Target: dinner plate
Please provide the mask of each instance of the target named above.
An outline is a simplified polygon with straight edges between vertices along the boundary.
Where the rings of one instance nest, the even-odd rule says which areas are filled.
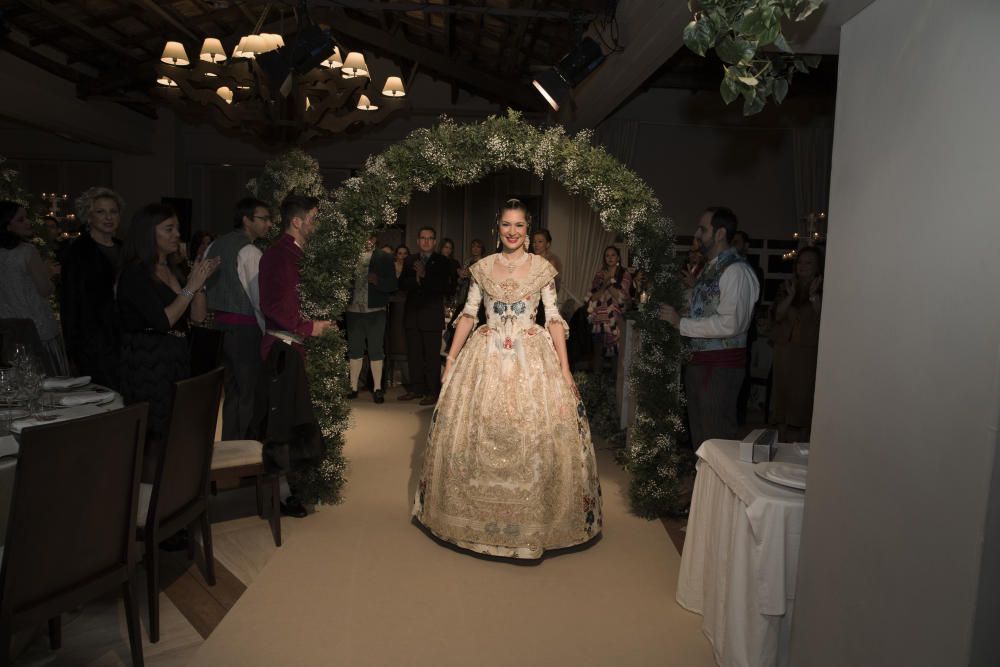
[[[758,476],[767,481],[782,486],[799,490],[805,490],[808,469],[806,465],[784,462],[764,462],[753,465],[753,470]]]

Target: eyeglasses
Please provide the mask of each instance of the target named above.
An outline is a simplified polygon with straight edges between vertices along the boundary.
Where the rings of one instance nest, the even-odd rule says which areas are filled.
[[[272,221],[272,217],[270,215],[266,216],[259,216],[255,215],[251,217],[256,220],[267,221],[265,222],[270,222]]]

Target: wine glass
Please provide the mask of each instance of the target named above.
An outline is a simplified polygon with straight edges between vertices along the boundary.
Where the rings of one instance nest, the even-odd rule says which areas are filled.
[[[26,345],[22,343],[16,343],[13,347],[11,358],[11,364],[16,369],[21,369],[32,362],[32,356],[28,351]]]
[[[11,366],[4,365],[0,367],[0,406],[4,407],[8,407],[13,404],[16,391],[15,379],[16,375],[15,369]]]

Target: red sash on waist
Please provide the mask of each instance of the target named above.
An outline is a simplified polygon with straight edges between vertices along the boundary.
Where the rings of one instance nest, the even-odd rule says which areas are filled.
[[[215,311],[213,320],[217,323],[229,325],[236,325],[259,326],[255,316],[223,311]]]
[[[705,366],[720,368],[744,368],[746,363],[746,358],[747,350],[744,346],[739,348],[701,351],[693,352],[689,365]]]

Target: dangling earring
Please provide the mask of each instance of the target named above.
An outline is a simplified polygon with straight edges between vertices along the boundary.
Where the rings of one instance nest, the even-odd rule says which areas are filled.
[[[526,233],[523,245],[524,251],[527,252],[529,251],[530,243],[530,227],[527,227]]]

